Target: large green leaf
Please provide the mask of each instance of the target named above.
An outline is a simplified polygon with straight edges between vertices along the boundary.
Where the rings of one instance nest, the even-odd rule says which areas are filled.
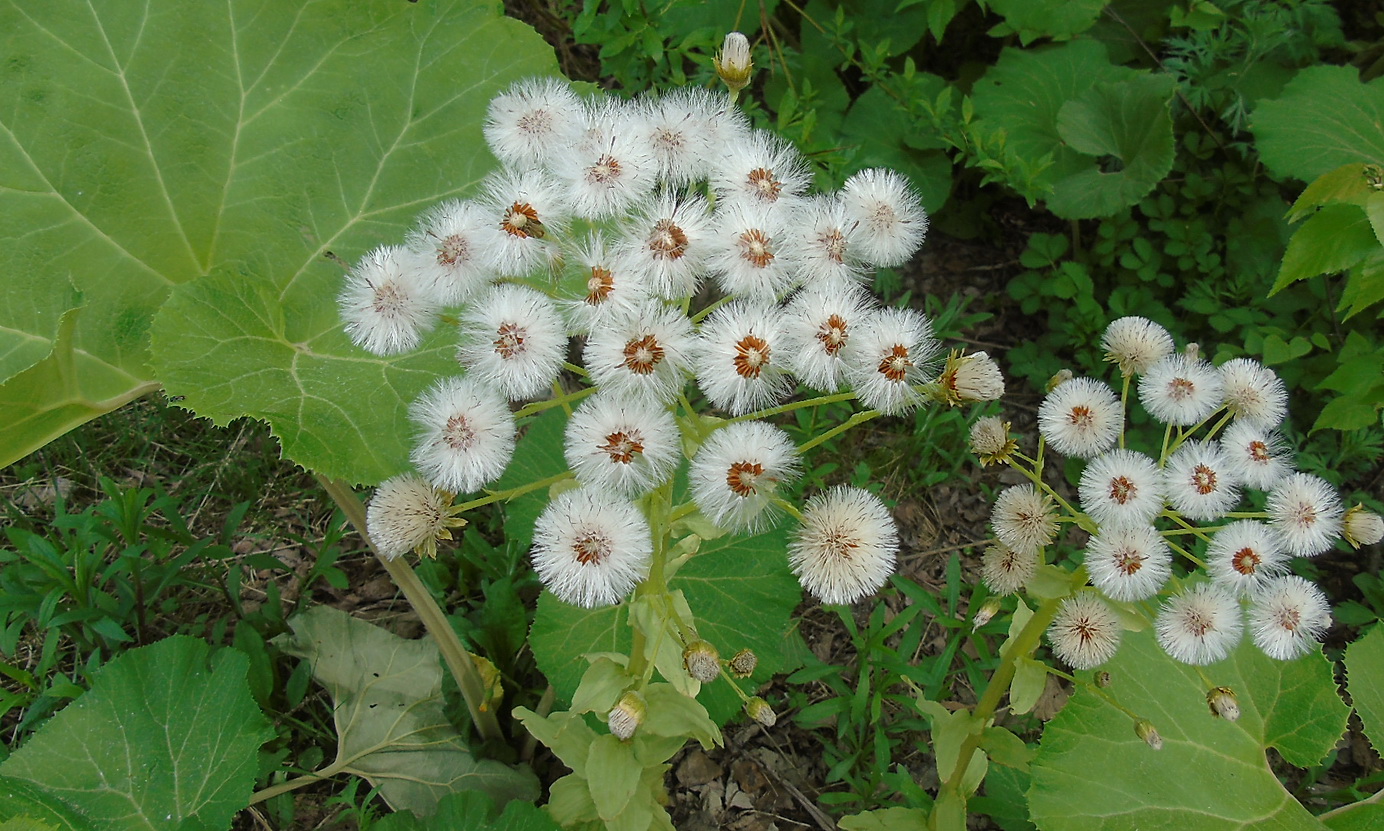
[[[801,661],[801,640],[790,628],[791,613],[801,600],[801,590],[787,565],[785,532],[776,530],[750,537],[729,535],[702,542],[699,551],[671,579],[669,588],[682,590],[695,617],[699,636],[716,646],[726,657],[743,648],[752,649],[760,659],[755,674],[740,684],[751,689],[775,674],[792,670]],[[627,604],[590,610],[566,604],[545,593],[540,599],[529,642],[539,665],[563,701],[570,701],[589,663],[581,656],[601,652],[628,652],[631,643]],[[716,723],[723,723],[741,707],[739,699],[723,680],[704,686],[698,698]]]
[[[1172,80],[1111,64],[1103,44],[1094,40],[1077,40],[1053,47],[1029,50],[1005,49],[997,63],[975,84],[972,97],[977,118],[985,127],[1004,131],[1007,147],[1023,158],[1038,159],[1050,154],[1054,162],[1039,180],[1054,189],[1048,207],[1063,218],[1085,218],[1108,215],[1139,200],[1169,171],[1173,157],[1173,140],[1168,105],[1172,92]]]
[[[292,632],[276,639],[282,650],[310,661],[314,678],[331,693],[339,745],[334,768],[365,777],[380,790],[392,806],[426,816],[434,813],[441,798],[458,790],[480,790],[500,801],[537,798],[537,782],[530,770],[511,768],[492,760],[477,760],[444,714],[438,649],[431,639],[407,640],[332,608],[319,606],[292,618]]]
[[[492,165],[479,134],[485,106],[494,93],[518,77],[555,72],[552,52],[530,28],[502,16],[499,3],[460,0],[420,3],[326,0],[296,3],[238,0],[217,4],[154,0],[94,4],[55,0],[0,6],[0,39],[5,57],[0,84],[0,231],[7,273],[0,296],[0,420],[7,424],[0,465],[162,382],[193,409],[221,423],[244,414],[266,418],[294,460],[354,482],[376,482],[404,468],[407,454],[406,402],[449,365],[445,334],[438,333],[424,352],[399,360],[374,358],[350,346],[339,329],[335,300],[342,270],[323,256],[330,250],[350,261],[377,244],[399,242],[416,213],[442,198],[466,194]]]
[[[1017,34],[1024,45],[1042,37],[1064,40],[1089,29],[1096,23],[1109,0],[991,0],[991,9],[1005,18],[1005,23],[989,33],[994,36],[1003,36],[1013,33]]]
[[[0,821],[0,831],[27,831],[30,827],[52,831],[92,831],[92,825],[65,804],[29,781],[0,776]]]
[[[199,639],[176,636],[118,656],[99,671],[91,690],[57,715],[0,767],[0,776],[30,781],[47,795],[64,801],[102,829],[227,829],[233,814],[247,805],[258,770],[258,748],[274,734],[251,697],[246,679],[247,659],[229,648],[209,657],[209,646]]]
[[[1369,84],[1361,84],[1357,69],[1341,66],[1317,66],[1304,69],[1289,83],[1278,98],[1261,102],[1252,113],[1251,123],[1260,157],[1277,176],[1310,181],[1343,165],[1360,162],[1384,164],[1384,79],[1376,79]]]
[[[1032,769],[1033,782],[1029,792],[1031,816],[1039,828],[1068,830],[1152,828],[1207,829],[1251,828],[1320,829],[1320,825],[1283,787],[1268,765],[1264,748],[1273,747],[1291,764],[1303,766],[1319,763],[1343,733],[1348,710],[1335,692],[1331,666],[1320,651],[1289,663],[1268,658],[1246,638],[1231,657],[1204,670],[1214,683],[1234,689],[1243,715],[1234,723],[1213,717],[1205,703],[1206,685],[1197,669],[1171,660],[1158,646],[1151,631],[1127,633],[1115,658],[1106,667],[1113,679],[1105,692],[1123,707],[1151,721],[1164,739],[1164,749],[1154,751],[1135,735],[1130,717],[1101,696],[1081,688],[1046,729]]]

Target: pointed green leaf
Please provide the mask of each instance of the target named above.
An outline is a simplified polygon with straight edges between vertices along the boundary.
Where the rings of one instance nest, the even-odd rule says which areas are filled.
[[[1110,0],[991,0],[990,6],[993,11],[1003,16],[1010,29],[1019,35],[1021,42],[1026,45],[1036,39],[1044,37],[1063,40],[1087,30],[1099,19],[1101,12]]]
[[[1275,747],[1288,763],[1308,767],[1323,758],[1343,733],[1348,710],[1336,694],[1331,667],[1319,650],[1294,662],[1279,662],[1267,657],[1246,638],[1228,659],[1203,669],[1214,684],[1228,686],[1237,693],[1242,715],[1236,723],[1214,718],[1205,702],[1206,685],[1198,669],[1172,661],[1158,646],[1152,632],[1127,633],[1115,658],[1104,667],[1113,678],[1105,692],[1127,709],[1151,721],[1164,740],[1164,749],[1154,751],[1135,735],[1131,717],[1095,694],[1081,688],[1047,727],[1033,767],[1029,795],[1032,818],[1039,828],[1069,830],[1156,827],[1187,829],[1265,828],[1320,829],[1319,824],[1283,787],[1269,766],[1264,748]]]
[[[25,780],[0,776],[0,821],[0,830],[28,831],[32,829],[44,829],[48,831],[94,831],[93,826],[63,802],[45,792],[41,786]]]
[[[497,812],[493,801],[484,793],[477,791],[463,791],[447,795],[438,804],[436,813],[428,817],[420,818],[407,811],[396,812],[371,825],[373,831],[560,831],[560,826],[537,805],[516,800],[510,801],[502,812]]]
[[[589,784],[593,801],[601,818],[608,821],[622,813],[636,793],[644,768],[636,759],[631,747],[612,735],[599,735],[591,744],[586,767],[591,774]]]
[[[1351,204],[1337,203],[1324,206],[1297,229],[1290,241],[1279,272],[1270,294],[1274,294],[1297,281],[1350,268],[1381,248],[1363,208]]]
[[[91,690],[64,709],[0,767],[0,776],[27,781],[75,809],[103,829],[227,828],[233,815],[247,804],[258,772],[258,748],[274,734],[251,697],[246,680],[248,661],[239,651],[224,649],[211,656],[209,646],[199,639],[177,635],[146,647],[133,649],[107,663],[96,676]]]
[[[913,808],[894,807],[864,812],[846,817],[839,821],[838,826],[845,831],[917,831],[925,826],[928,816],[926,811]]]
[[[420,816],[433,814],[440,799],[453,791],[472,789],[484,791],[499,802],[537,798],[537,780],[528,769],[514,769],[495,761],[475,759],[462,737],[444,715],[439,652],[431,639],[407,640],[330,607],[318,606],[295,616],[291,622],[292,632],[274,639],[282,650],[310,662],[314,679],[326,687],[334,702],[333,715],[339,743],[337,758],[346,771],[360,775],[379,788],[392,807],[411,810]]]

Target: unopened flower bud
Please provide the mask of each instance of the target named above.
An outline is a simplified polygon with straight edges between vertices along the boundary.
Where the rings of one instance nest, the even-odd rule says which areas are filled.
[[[737,31],[726,34],[721,51],[713,61],[718,75],[733,93],[737,93],[749,83],[753,67],[750,51],[750,45],[746,36]]]
[[[745,678],[751,675],[755,671],[758,662],[757,655],[749,649],[742,649],[733,656],[729,663],[729,668],[733,676],[737,678]]]
[[[1001,606],[1000,598],[996,597],[991,597],[977,610],[972,619],[973,631],[977,630],[992,620],[995,615],[999,610]]]
[[[1094,674],[1094,682],[1097,687],[1103,688],[1108,687],[1111,683],[1112,677],[1109,671],[1099,671]]]
[[[721,671],[719,653],[715,646],[704,640],[698,640],[691,643],[685,648],[683,656],[686,669],[692,678],[704,684],[711,683],[718,679]]]
[[[766,727],[772,727],[776,722],[777,718],[772,708],[765,699],[756,696],[749,699],[745,705],[745,709],[750,718]]]
[[[1358,548],[1363,545],[1371,545],[1379,543],[1384,537],[1384,520],[1378,515],[1357,504],[1346,511],[1343,520],[1343,535],[1347,542],[1354,548]]]
[[[635,691],[629,691],[624,694],[610,712],[607,719],[607,723],[612,735],[623,741],[629,740],[634,734],[644,719],[646,712],[646,706],[643,696]]]
[[[1045,392],[1049,393],[1064,383],[1073,379],[1074,375],[1070,369],[1063,369],[1051,377],[1048,381],[1045,387]]]
[[[1189,362],[1197,362],[1200,358],[1200,347],[1198,343],[1190,342],[1183,348],[1183,353]]]
[[[992,463],[1009,464],[1011,454],[1018,448],[1017,442],[1009,437],[1010,423],[1003,421],[999,416],[989,416],[976,421],[970,432],[970,443],[972,451],[979,457],[983,467]]]
[[[1230,687],[1217,687],[1210,690],[1207,694],[1207,703],[1213,715],[1229,721],[1234,721],[1238,719],[1241,713],[1236,694]]]
[[[946,403],[953,406],[964,403],[996,400],[1004,394],[1004,378],[998,366],[983,350],[966,356],[958,350],[951,353],[937,382],[937,396]]]
[[[1163,741],[1159,733],[1150,721],[1144,719],[1136,722],[1135,727],[1136,735],[1154,750],[1161,750],[1163,746]]]

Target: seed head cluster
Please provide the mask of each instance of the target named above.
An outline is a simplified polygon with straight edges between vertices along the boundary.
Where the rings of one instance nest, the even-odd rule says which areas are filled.
[[[889,416],[907,413],[925,400],[924,390],[947,389],[950,403],[994,399],[1004,388],[998,369],[984,353],[955,357],[942,379],[930,320],[914,309],[886,308],[867,290],[876,268],[901,266],[915,254],[927,231],[928,217],[909,181],[891,170],[861,169],[836,192],[812,193],[813,168],[791,142],[753,126],[728,95],[688,88],[635,100],[579,96],[563,81],[540,78],[519,82],[489,103],[484,136],[499,165],[467,199],[452,199],[425,211],[402,245],[376,248],[352,269],[338,301],[347,335],[357,346],[386,358],[452,345],[457,372],[422,390],[410,412],[416,431],[412,462],[420,481],[446,494],[469,494],[491,485],[507,470],[527,414],[569,402],[563,455],[576,488],[558,489],[536,524],[532,556],[536,572],[558,599],[586,607],[619,603],[647,575],[655,545],[641,499],[672,482],[686,460],[690,508],[728,532],[754,533],[797,511],[783,500],[802,467],[793,438],[760,417],[804,388],[830,394],[851,391],[862,404]],[[807,499],[790,550],[791,565],[805,587],[826,603],[851,603],[879,589],[893,570],[898,535],[885,504],[865,490],[837,488]],[[440,523],[380,520],[371,524],[395,553]],[[722,71],[747,69],[743,37],[726,41]],[[705,400],[718,418],[688,410],[694,400]],[[425,518],[438,511],[429,503],[411,511]]]
[[[1092,668],[1115,654],[1121,620],[1097,603],[1161,603],[1153,625],[1160,645],[1176,660],[1200,666],[1224,659],[1247,632],[1266,654],[1285,661],[1309,652],[1331,624],[1326,597],[1313,583],[1291,574],[1291,558],[1319,556],[1343,540],[1356,547],[1384,538],[1384,520],[1360,506],[1346,510],[1334,487],[1318,476],[1298,471],[1280,428],[1288,413],[1286,387],[1274,371],[1249,358],[1236,358],[1214,366],[1194,343],[1178,351],[1167,329],[1143,317],[1125,317],[1111,323],[1101,340],[1107,361],[1118,367],[1118,390],[1100,379],[1063,372],[1054,377],[1038,410],[1038,429],[1047,449],[1084,461],[1075,505],[1056,504],[1047,486],[1015,485],[999,492],[990,515],[996,542],[983,554],[982,579],[999,596],[1020,590],[1044,561],[1061,522],[1079,524],[1087,533],[1083,564],[1091,586],[1067,601],[1048,634],[1057,656],[1076,668]],[[970,441],[981,461],[1017,464],[1002,419],[978,422]],[[1167,427],[1162,447],[1126,448],[1123,421],[1134,397],[1153,421]]]

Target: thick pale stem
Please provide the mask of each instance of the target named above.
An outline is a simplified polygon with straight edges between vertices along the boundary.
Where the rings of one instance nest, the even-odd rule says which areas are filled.
[[[1057,598],[1045,602],[1038,608],[1018,635],[1001,654],[1001,662],[986,687],[972,714],[973,718],[983,724],[988,723],[1013,680],[1019,659],[1029,655],[1037,648],[1042,634],[1048,628],[1056,614],[1062,598]],[[960,785],[975,750],[979,746],[980,737],[979,733],[971,733],[963,740],[955,768],[944,782],[941,789],[944,793],[949,790],[960,796]]]
[[[481,740],[501,739],[502,736],[495,713],[484,707],[486,687],[469,653],[464,649],[446,616],[411,567],[401,558],[391,560],[380,556],[367,531],[365,508],[348,484],[318,475],[317,479],[346,515],[348,519],[378,558],[416,612],[436,644],[444,661],[457,683]]]

